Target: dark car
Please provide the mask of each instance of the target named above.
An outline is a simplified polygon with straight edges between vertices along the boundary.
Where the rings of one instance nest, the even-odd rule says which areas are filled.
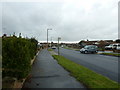
[[[98,47],[95,45],[86,45],[84,48],[80,49],[80,52],[83,53],[97,53],[98,51]]]

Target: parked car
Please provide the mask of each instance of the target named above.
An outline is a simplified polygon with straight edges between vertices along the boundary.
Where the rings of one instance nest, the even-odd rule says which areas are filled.
[[[86,45],[84,48],[80,49],[80,52],[83,53],[97,53],[98,51],[98,47],[95,45]]]
[[[120,46],[119,46],[115,49],[120,50]]]
[[[116,50],[120,50],[120,44],[118,44],[116,48]]]
[[[108,45],[110,46],[105,46],[105,50],[116,50],[120,49],[120,43],[117,43],[113,44]]]
[[[52,49],[56,49],[57,47],[56,46],[52,46]]]
[[[112,50],[113,48],[113,44],[108,45],[110,46],[105,46],[105,50]]]

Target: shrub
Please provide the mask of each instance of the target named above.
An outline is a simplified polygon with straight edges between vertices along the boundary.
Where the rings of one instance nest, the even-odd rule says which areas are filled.
[[[2,57],[3,61],[2,59],[3,76],[2,74],[3,77],[7,76],[14,77],[19,78],[17,79],[23,78],[27,76],[31,68],[30,64],[31,60],[34,56],[36,53],[37,47],[36,47],[37,45],[37,40],[33,39],[18,38],[16,37],[4,37],[6,38],[2,38],[2,53],[3,59]],[[32,42],[35,41],[36,41],[36,42]]]

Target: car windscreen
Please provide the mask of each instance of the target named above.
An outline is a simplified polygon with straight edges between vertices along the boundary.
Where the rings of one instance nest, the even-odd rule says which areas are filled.
[[[98,47],[96,46],[91,46],[93,45],[89,46],[86,46],[83,48],[88,49],[94,49]]]
[[[88,46],[83,47],[86,49],[87,49],[90,47]]]

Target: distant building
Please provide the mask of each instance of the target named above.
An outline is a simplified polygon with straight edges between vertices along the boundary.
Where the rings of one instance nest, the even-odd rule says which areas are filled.
[[[111,44],[115,43],[115,41],[111,40],[106,40],[94,41],[87,41],[89,40],[85,41],[83,40],[79,42],[80,47],[84,47],[86,45],[97,45],[99,47],[103,47],[108,45]]]

